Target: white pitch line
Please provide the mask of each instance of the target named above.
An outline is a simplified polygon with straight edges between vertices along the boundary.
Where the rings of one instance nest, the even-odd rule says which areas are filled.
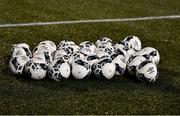
[[[0,24],[0,28],[11,27],[17,27],[32,26],[37,26],[50,25],[54,25],[69,24],[73,24],[88,23],[99,23],[114,22],[122,22],[137,21],[153,20],[166,19],[179,19],[180,17],[180,15],[170,15],[168,16],[157,16],[143,17],[131,18],[127,18],[111,19],[102,19],[86,20],[80,20],[64,21],[60,21],[44,22],[36,22],[24,23],[8,24]]]

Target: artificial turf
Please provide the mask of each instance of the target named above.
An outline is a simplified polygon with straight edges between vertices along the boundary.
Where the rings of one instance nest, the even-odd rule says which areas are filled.
[[[139,21],[127,22],[105,23],[79,24],[24,27],[0,28],[0,110],[0,114],[180,114],[180,41],[180,19],[167,19],[165,20]],[[129,76],[120,76],[110,80],[99,80],[91,76],[91,78],[84,80],[77,80],[71,79],[60,82],[55,82],[47,78],[39,81],[28,79],[27,77],[14,75],[9,71],[8,64],[10,57],[10,53],[11,45],[16,43],[25,42],[33,49],[38,43],[44,40],[51,40],[57,44],[64,39],[69,39],[74,41],[78,44],[83,41],[88,40],[94,42],[99,38],[105,36],[110,37],[115,43],[126,37],[128,35],[136,35],[141,39],[143,47],[149,46],[154,47],[160,52],[161,60],[158,68],[160,73],[159,77],[156,82],[151,84],[143,83],[133,79],[135,77]],[[68,20],[91,19],[136,17],[144,16],[177,15],[180,11],[180,0],[158,0],[139,0],[135,1],[129,0],[90,0],[92,1],[84,0],[30,0],[1,0],[0,3],[0,24],[11,23],[32,22],[45,21]]]

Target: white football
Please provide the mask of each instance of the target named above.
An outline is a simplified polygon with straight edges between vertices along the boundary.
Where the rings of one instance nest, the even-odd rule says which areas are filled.
[[[70,56],[74,53],[79,51],[80,47],[77,45],[72,44],[74,45],[70,45],[63,47],[57,49],[60,50],[64,50],[68,56]]]
[[[129,53],[128,50],[121,49],[117,48],[115,53],[122,55],[123,55],[125,60],[123,60],[127,63],[129,59],[129,58],[133,55]],[[131,50],[133,51],[135,50],[133,50],[131,48],[130,52]]]
[[[53,59],[54,60],[59,59],[63,59],[65,61],[69,63],[69,58],[70,58],[66,53],[65,51],[61,50],[56,50],[55,53],[54,51],[52,55]]]
[[[52,52],[56,50],[57,48],[55,43],[49,40],[45,40],[45,41],[40,42],[38,46],[46,46],[50,52]]]
[[[114,63],[113,64],[112,59],[108,58],[101,58],[103,59],[99,59],[93,66],[93,71],[96,77],[99,78],[112,79],[114,76],[116,72],[116,67]]]
[[[60,49],[70,45],[75,45],[75,42],[67,40],[62,40],[58,45],[58,49]]]
[[[45,78],[46,74],[47,64],[45,60],[39,57],[35,57],[31,59],[26,63],[25,68],[25,73],[30,77],[33,79],[38,80]]]
[[[136,71],[138,70],[139,65],[143,62],[147,60],[145,57],[141,56],[134,56],[130,57],[130,58],[127,64],[127,66],[128,72],[132,75],[136,75]]]
[[[80,52],[81,52],[88,55],[91,54],[95,54],[96,52],[96,48],[95,44],[90,42],[91,41],[86,41],[82,42],[79,46],[80,46]]]
[[[71,72],[70,67],[68,63],[62,59],[57,59],[53,61],[48,65],[47,72],[48,77],[49,77],[56,81],[60,81],[64,79],[68,79],[68,76],[69,78]]]
[[[80,49],[81,48],[77,45],[71,45],[68,47],[73,49],[73,53],[78,52]]]
[[[73,53],[69,58],[69,62],[70,64],[75,60],[81,58],[79,59],[84,59],[85,57],[86,56],[82,53],[78,51],[78,52]]]
[[[121,50],[126,51],[128,56],[130,56],[128,57],[132,56],[132,53],[133,55],[136,51],[134,49],[133,50],[131,46],[130,48],[128,42],[121,41],[117,43],[116,43],[114,47],[115,47],[116,50],[119,50],[117,49]]]
[[[49,52],[38,51],[33,54],[33,58],[38,57],[42,58],[45,62],[46,60],[47,65],[48,64],[52,62],[52,54]]]
[[[41,45],[36,46],[33,50],[33,57],[35,53],[38,52],[50,52],[51,54],[51,50],[49,50],[47,46]]]
[[[140,39],[136,36],[128,36],[122,41],[126,44],[124,45],[127,46],[131,49],[135,50],[136,51],[140,51],[141,49],[142,48]]]
[[[53,59],[57,59],[62,56],[65,55],[69,56],[68,55],[67,52],[63,49],[59,49],[57,50],[52,53]]]
[[[159,53],[155,48],[151,47],[146,47],[142,49],[142,51],[150,56],[149,60],[156,64],[157,65],[158,64],[160,60],[160,56]]]
[[[30,60],[28,56],[24,55],[17,55],[19,56],[15,56],[11,57],[11,58],[9,62],[9,67],[11,71],[15,74],[22,74],[23,72],[24,65]]]
[[[95,44],[97,47],[102,46],[113,45],[113,43],[111,39],[106,37],[104,37],[100,38],[99,40],[97,40]]]
[[[112,45],[107,45],[105,46],[101,46],[97,47],[97,52],[102,51],[106,52],[110,55],[114,53],[115,51],[115,47]]]
[[[13,57],[18,56],[22,56],[26,55],[27,57],[27,54],[25,50],[23,48],[19,47],[17,49],[16,47],[13,51],[11,56]]]
[[[72,74],[75,79],[83,79],[89,77],[91,73],[91,65],[88,63],[89,62],[84,59],[77,59],[73,61],[72,64]]]
[[[126,47],[124,42],[120,41],[121,42],[116,43],[114,46],[116,50],[118,49],[123,50],[121,49],[125,49],[125,47]]]
[[[146,61],[142,63],[141,63],[138,70],[137,69],[136,76],[137,76],[139,80],[149,82],[154,82],[158,77],[158,73],[156,65],[150,61]]]
[[[25,51],[27,56],[30,57],[32,57],[32,53],[31,52],[28,44],[24,43],[20,43],[18,44],[14,44],[11,50],[12,55],[14,51],[15,53],[16,49],[21,48],[25,50],[23,51]]]
[[[106,53],[108,52],[102,51],[98,51],[96,54],[98,58],[110,57],[110,54]]]
[[[160,54],[159,53],[155,48],[151,47],[146,47],[144,48],[140,51],[133,54],[133,56],[140,55],[144,56],[150,61],[151,61],[157,65],[159,63],[160,59]]]
[[[123,75],[125,73],[126,69],[126,63],[123,55],[115,53],[112,55],[111,56],[112,61],[116,66],[116,75]]]
[[[84,59],[88,61],[91,66],[93,66],[94,63],[98,61],[98,59],[99,59],[97,55],[95,55],[91,54],[91,55],[84,56],[86,57]]]

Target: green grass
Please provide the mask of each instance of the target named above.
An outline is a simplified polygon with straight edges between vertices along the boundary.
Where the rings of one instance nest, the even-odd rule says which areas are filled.
[[[170,20],[138,21],[132,22],[84,24],[64,25],[43,26],[31,27],[4,28],[0,28],[0,110],[0,114],[180,114],[180,46],[180,19],[172,19]],[[9,71],[8,66],[11,45],[15,43],[26,42],[31,46],[31,49],[41,41],[48,39],[53,41],[57,44],[62,40],[68,38],[76,42],[77,44],[85,40],[90,40],[94,42],[100,37],[106,36],[111,38],[115,43],[127,36],[132,34],[140,37],[143,47],[150,46],[157,48],[159,50],[161,57],[161,61],[159,65],[160,76],[155,83],[151,84],[137,82],[124,76],[117,77],[111,80],[98,80],[94,79],[80,80],[69,80],[60,82],[56,82],[46,79],[39,81],[31,80],[24,77],[14,75]],[[43,21],[66,20],[89,19],[114,18],[146,16],[167,15],[172,15],[180,13],[180,4],[179,0],[165,0],[161,1],[151,0],[152,1],[144,0],[133,1],[129,0],[94,0],[90,1],[86,0],[45,0],[33,0],[29,1],[25,0],[0,0],[0,9],[1,13],[0,18],[0,23],[7,23],[30,22]]]

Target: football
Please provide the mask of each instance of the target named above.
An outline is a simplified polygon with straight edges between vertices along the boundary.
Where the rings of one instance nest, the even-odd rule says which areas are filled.
[[[49,77],[56,81],[60,81],[64,79],[68,79],[68,76],[69,78],[71,72],[70,67],[68,63],[62,59],[57,59],[53,61],[48,65],[47,72],[48,77]]]
[[[130,49],[132,49],[136,51],[140,51],[142,48],[140,39],[136,36],[127,36],[123,41],[123,42],[125,45],[126,46]]]
[[[69,58],[69,62],[71,65],[73,61],[80,58],[83,59],[85,58],[85,54],[83,54],[83,53],[78,51],[78,52],[73,53]]]
[[[116,67],[114,63],[113,63],[111,58],[102,58],[100,59],[96,62],[95,63],[93,66],[93,71],[96,77],[100,79],[101,78],[108,79],[112,79],[114,76],[116,72]]]
[[[72,76],[76,79],[83,79],[89,77],[91,73],[91,64],[90,66],[89,62],[84,59],[79,58],[79,59],[74,60],[72,63]]]
[[[29,57],[24,49],[20,47],[16,48],[13,50],[11,57],[12,55],[12,57],[19,56],[24,56],[24,55]]]
[[[27,75],[33,79],[38,80],[42,79],[46,77],[47,64],[45,60],[43,58],[39,57],[34,57],[28,61],[25,65],[25,70],[24,70],[26,74]]]
[[[19,56],[15,56],[11,57],[11,58],[9,62],[9,67],[11,71],[15,74],[22,74],[23,72],[24,65],[30,60],[28,56],[24,55],[17,55]]]
[[[47,65],[48,64],[52,62],[52,58],[53,58],[51,53],[47,51],[46,52],[44,51],[38,51],[33,54],[33,59],[35,57],[39,57],[43,59],[45,62],[46,60]]]
[[[110,54],[106,53],[108,52],[102,51],[98,51],[96,54],[98,58],[110,57]]]
[[[102,46],[112,45],[113,44],[111,39],[106,37],[101,37],[103,38],[98,39],[95,44],[97,47]]]
[[[53,60],[58,59],[60,57],[65,55],[69,57],[67,53],[64,49],[59,49],[55,51],[52,53]]]
[[[135,52],[133,49],[131,49],[123,44],[122,43],[122,42],[115,44],[115,51],[116,53],[124,55],[125,59],[125,61],[126,63],[129,59]]]
[[[97,52],[102,51],[108,53],[110,55],[114,53],[115,51],[115,47],[112,45],[107,45],[105,46],[100,46],[97,48]]]
[[[115,64],[116,68],[116,75],[123,75],[125,73],[126,69],[126,63],[123,55],[115,53],[112,55],[111,56],[112,62]]]
[[[12,53],[16,51],[16,50],[20,48],[21,49],[23,49],[28,57],[32,57],[32,53],[31,52],[28,44],[24,43],[18,43],[20,44],[15,44],[13,45],[11,50],[11,54],[14,54]]]
[[[99,59],[97,55],[96,55],[90,54],[92,55],[86,55],[84,59],[87,60],[90,65],[93,66],[94,63],[98,61],[98,59]]]
[[[147,60],[145,57],[141,56],[134,56],[130,57],[130,58],[127,64],[127,66],[128,72],[132,75],[136,75],[136,71],[137,71],[139,65],[143,62]]]
[[[33,49],[33,55],[37,52],[51,52],[51,50],[49,50],[47,46],[41,45],[37,46]]]
[[[73,45],[68,45],[63,47],[59,47],[58,50],[62,50],[65,51],[68,56],[70,56],[74,53],[79,51],[80,47],[78,45],[72,44]]]
[[[155,64],[150,61],[144,61],[146,62],[142,62],[139,66],[138,71],[137,69],[136,75],[140,81],[150,82],[154,82],[158,77],[158,73],[157,66]]]
[[[58,44],[57,48],[60,49],[66,47],[70,45],[75,45],[75,42],[67,40],[63,40]]]
[[[96,48],[95,44],[90,42],[91,41],[85,41],[79,44],[80,48],[80,50],[79,51],[83,53],[88,55],[91,54],[95,54],[96,52]]]
[[[160,56],[159,53],[155,48],[151,47],[146,47],[144,48],[140,51],[133,54],[136,55],[141,55],[148,56],[146,58],[150,61],[157,65],[158,64],[160,60]]]
[[[46,46],[49,51],[52,52],[56,50],[57,48],[55,43],[49,40],[44,41],[40,42],[38,46]]]

